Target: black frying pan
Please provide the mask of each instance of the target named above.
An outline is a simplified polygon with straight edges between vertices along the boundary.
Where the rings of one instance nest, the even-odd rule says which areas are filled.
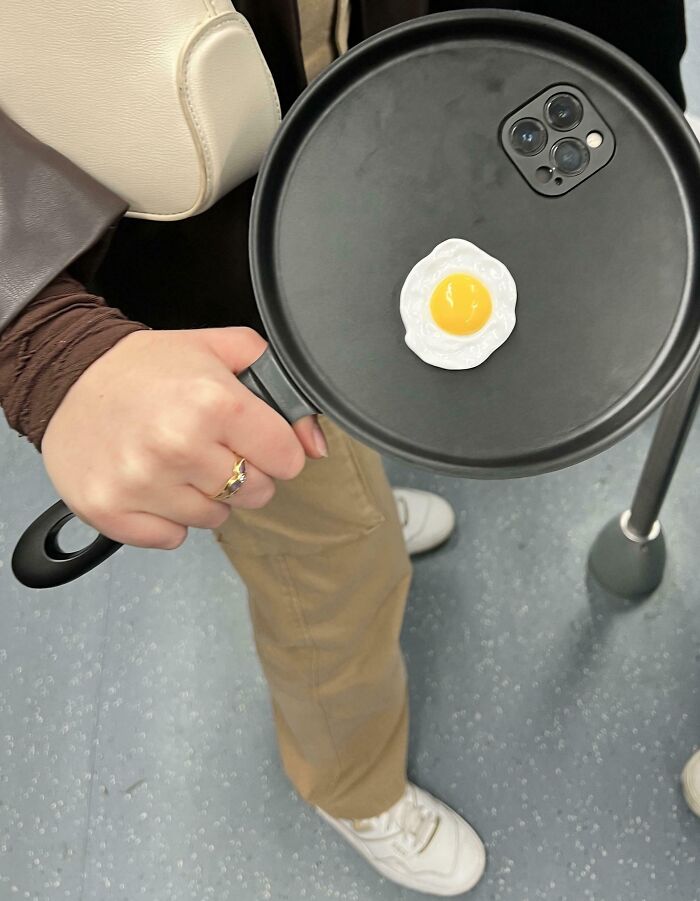
[[[250,229],[250,260],[256,296],[273,347],[242,378],[290,421],[321,409],[354,436],[380,450],[447,473],[480,478],[522,476],[561,468],[593,455],[625,435],[670,394],[696,358],[700,340],[696,258],[700,217],[700,151],[679,109],[650,76],[619,51],[584,32],[549,19],[506,11],[470,11],[427,17],[393,28],[367,41],[339,60],[307,90],[288,114],[266,158],[257,183]],[[509,340],[476,370],[446,371],[424,364],[405,346],[398,294],[410,268],[450,236],[466,238],[505,263],[518,285],[517,326]],[[605,159],[591,150],[591,168],[581,178],[545,172],[553,143],[564,135],[549,127],[547,147],[536,161],[513,153],[508,128],[530,101],[543,119],[547,91],[568,84],[604,133]],[[60,502],[40,517],[21,538],[12,560],[16,577],[33,588],[59,585],[91,569],[119,546],[102,536],[79,553],[61,553],[56,536],[71,512]],[[586,140],[585,125],[571,133]]]

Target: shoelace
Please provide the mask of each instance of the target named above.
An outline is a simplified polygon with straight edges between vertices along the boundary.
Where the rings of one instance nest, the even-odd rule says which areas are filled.
[[[439,818],[436,813],[423,805],[412,797],[409,789],[401,800],[390,810],[376,817],[361,821],[355,821],[355,827],[360,831],[367,829],[385,832],[393,825],[399,829],[399,835],[396,840],[407,853],[419,853],[425,849],[436,830]]]
[[[411,800],[407,797],[402,802],[395,815],[395,820],[402,832],[403,841],[409,850],[418,853],[424,850],[435,831],[438,819],[435,813],[419,803]]]

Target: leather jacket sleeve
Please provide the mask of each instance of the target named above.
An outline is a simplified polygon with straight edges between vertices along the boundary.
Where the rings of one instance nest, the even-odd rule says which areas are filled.
[[[11,427],[27,437],[39,450],[44,431],[65,394],[86,368],[124,336],[147,326],[130,320],[100,297],[93,295],[65,269],[71,264],[84,262],[123,213],[127,204],[56,151],[36,140],[0,111],[0,404]]]
[[[47,285],[69,265],[93,246],[126,209],[125,202],[53,149],[35,139],[0,110],[0,331]]]

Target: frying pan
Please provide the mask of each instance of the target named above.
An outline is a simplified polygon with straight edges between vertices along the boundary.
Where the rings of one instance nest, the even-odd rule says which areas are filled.
[[[353,49],[318,78],[288,113],[267,155],[258,178],[251,215],[250,260],[255,292],[271,348],[240,378],[291,422],[310,412],[323,411],[351,434],[380,451],[447,473],[474,478],[503,478],[530,475],[568,466],[598,452],[624,436],[665,399],[689,370],[700,348],[700,307],[696,299],[698,232],[700,217],[700,149],[680,110],[649,75],[617,49],[580,30],[547,18],[507,11],[479,10],[428,16],[385,31]],[[509,340],[476,370],[450,371],[427,366],[406,347],[398,297],[408,271],[440,242],[450,237],[464,237],[507,265],[518,287],[517,325]],[[503,136],[503,124],[550,87],[569,84],[604,125],[609,159],[603,167],[558,195],[538,190]],[[60,502],[38,518],[21,538],[12,560],[16,577],[31,588],[65,583],[100,563],[120,545],[102,536],[75,554],[61,551],[57,534],[72,513]]]

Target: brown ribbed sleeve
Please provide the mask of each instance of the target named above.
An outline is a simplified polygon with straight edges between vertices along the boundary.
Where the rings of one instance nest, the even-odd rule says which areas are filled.
[[[10,426],[25,436],[40,450],[41,441],[49,421],[68,390],[86,368],[127,334],[148,326],[129,320],[99,297],[90,294],[70,275],[63,273],[42,290],[0,334],[0,403]]]

